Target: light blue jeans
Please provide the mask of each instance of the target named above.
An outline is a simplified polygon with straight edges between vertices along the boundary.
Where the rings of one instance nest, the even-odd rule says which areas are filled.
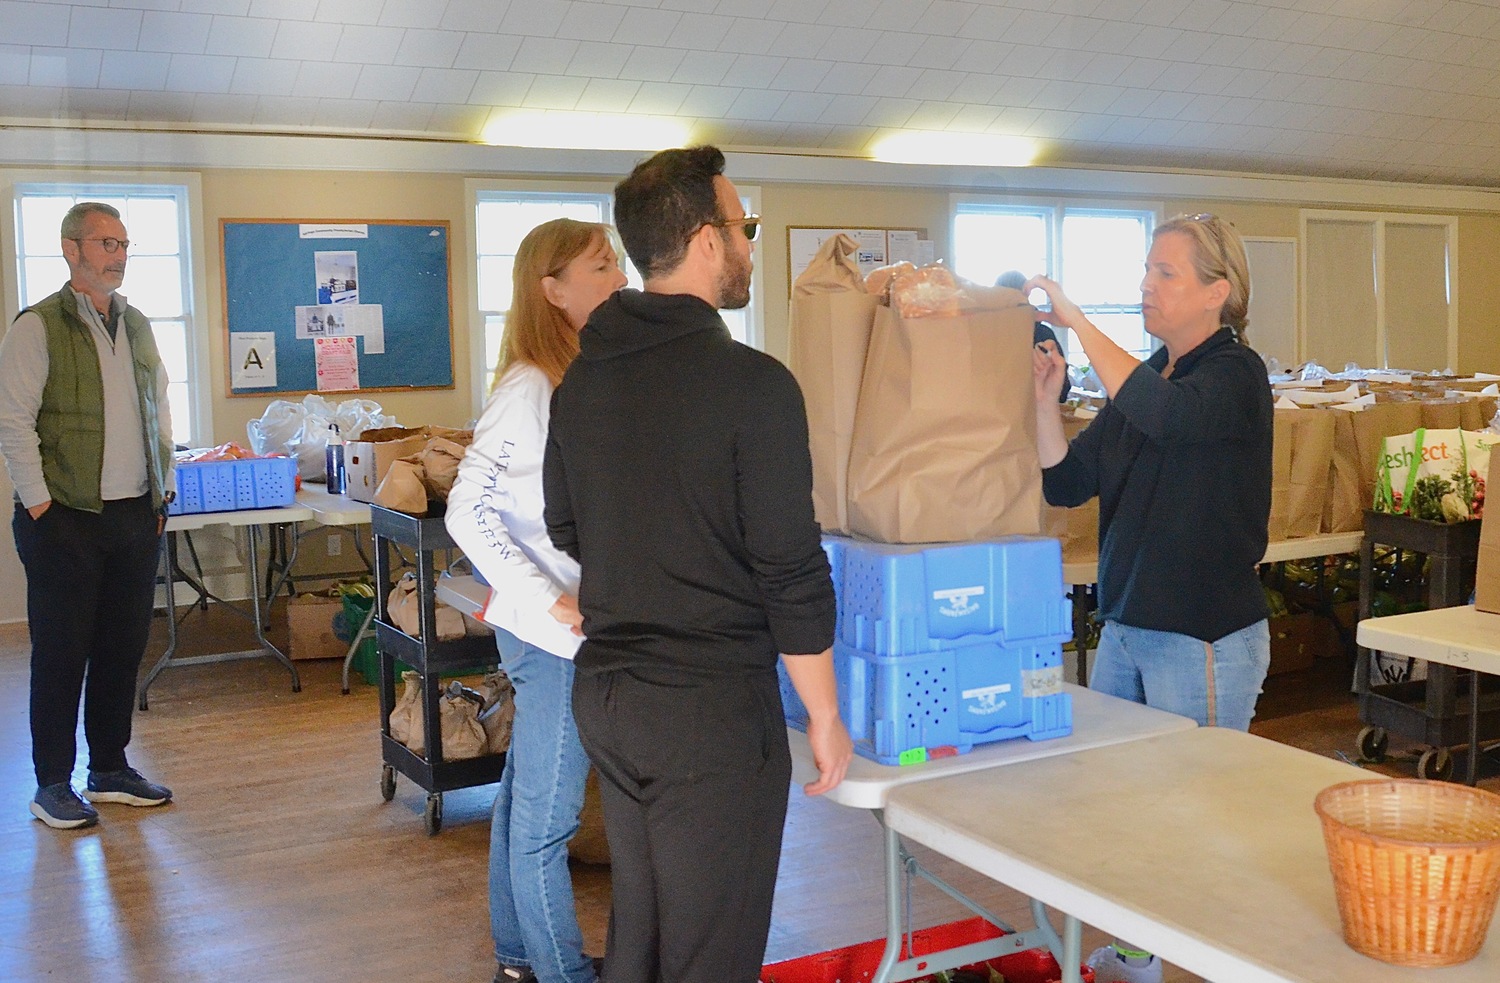
[[[1089,680],[1091,689],[1198,720],[1199,726],[1216,726],[1248,731],[1269,665],[1270,654],[1268,622],[1263,620],[1211,643],[1181,634],[1130,627],[1111,621],[1104,625]]]
[[[591,961],[583,953],[568,862],[567,843],[578,829],[588,765],[572,715],[573,663],[496,631],[503,667],[515,688],[515,716],[512,741],[493,808],[489,877],[491,925],[497,959],[504,966],[529,967],[541,983],[592,983],[596,978]]]

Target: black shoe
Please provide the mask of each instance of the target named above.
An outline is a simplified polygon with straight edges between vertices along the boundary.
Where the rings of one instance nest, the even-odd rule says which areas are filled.
[[[172,792],[169,788],[149,781],[133,768],[128,767],[117,771],[103,772],[90,771],[84,796],[92,802],[121,803],[133,806],[148,807],[161,805],[171,800]]]
[[[537,978],[529,968],[519,967],[512,967],[501,965],[496,972],[493,983],[537,983]]]
[[[60,829],[81,828],[96,825],[99,818],[96,810],[87,802],[80,798],[69,782],[62,782],[38,789],[30,806],[31,813],[51,828]]]

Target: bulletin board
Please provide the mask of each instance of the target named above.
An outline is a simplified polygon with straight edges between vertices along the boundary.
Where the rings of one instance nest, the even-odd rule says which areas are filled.
[[[450,268],[450,231],[447,221],[224,219],[220,221],[228,374],[226,392],[233,396],[318,392],[331,393],[454,388]]]
[[[826,239],[841,233],[848,235],[860,245],[855,259],[866,276],[873,269],[906,259],[919,266],[932,261],[930,242],[925,229],[847,226],[823,228],[819,227],[787,226],[788,279],[787,292],[790,298],[792,286]]]

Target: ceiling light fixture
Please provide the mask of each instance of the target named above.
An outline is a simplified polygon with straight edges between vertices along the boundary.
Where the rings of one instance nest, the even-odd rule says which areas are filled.
[[[1038,153],[1037,143],[1029,138],[999,134],[962,132],[906,130],[893,132],[876,140],[872,147],[872,157],[880,161],[898,163],[1023,167],[1032,164]]]
[[[486,144],[530,148],[614,150],[656,150],[686,145],[690,130],[684,121],[666,117],[554,110],[522,110],[493,116],[484,129],[481,138]]]

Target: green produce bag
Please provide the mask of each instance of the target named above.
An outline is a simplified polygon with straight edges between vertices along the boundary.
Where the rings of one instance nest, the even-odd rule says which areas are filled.
[[[1411,433],[1384,438],[1378,459],[1374,505],[1376,511],[1407,515],[1430,521],[1455,522],[1482,518],[1485,499],[1485,476],[1488,471],[1491,446],[1500,442],[1500,435],[1485,431],[1420,428]]]

